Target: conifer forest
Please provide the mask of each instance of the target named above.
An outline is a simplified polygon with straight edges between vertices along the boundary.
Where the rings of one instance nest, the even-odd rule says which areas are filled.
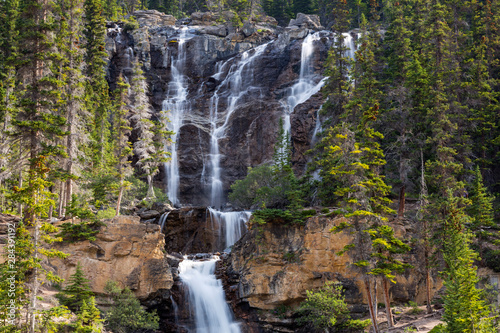
[[[500,325],[500,0],[0,0],[0,332],[24,333],[173,332],[207,333],[308,332],[386,332],[499,333]]]

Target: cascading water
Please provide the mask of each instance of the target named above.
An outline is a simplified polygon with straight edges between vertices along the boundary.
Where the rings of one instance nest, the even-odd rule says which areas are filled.
[[[355,42],[351,34],[349,33],[342,33],[343,37],[343,45],[345,49],[345,54],[349,59],[353,60],[355,59],[355,55],[356,49]],[[320,131],[322,126],[320,118],[320,112],[321,108],[317,110],[316,115],[316,122],[311,142],[314,143],[318,140],[317,136]],[[326,77],[325,80],[327,79]]]
[[[226,301],[224,292],[221,281],[216,279],[215,272],[216,261],[220,259],[216,256],[212,256],[211,258],[200,261],[190,260],[186,258],[179,264],[179,277],[188,290],[189,296],[189,304],[195,319],[195,327],[189,330],[191,333],[240,333],[241,331],[238,323],[234,321],[232,313]]]
[[[216,209],[220,209],[223,203],[223,184],[221,178],[221,170],[220,163],[221,155],[219,149],[219,140],[225,137],[228,124],[231,116],[237,108],[237,102],[252,88],[254,83],[253,70],[253,61],[263,53],[268,44],[263,44],[252,50],[246,51],[241,54],[241,59],[237,62],[232,59],[218,66],[219,70],[213,77],[219,80],[231,62],[230,67],[225,78],[218,87],[211,98],[210,103],[211,141],[210,142],[210,166],[211,188],[210,205]],[[227,98],[227,108],[219,114],[219,102],[222,92],[229,91]]]
[[[171,136],[172,143],[165,148],[170,154],[170,161],[165,163],[165,167],[167,182],[167,195],[172,204],[176,205],[181,204],[178,197],[179,187],[179,163],[177,150],[179,134],[184,118],[185,112],[189,110],[189,103],[187,99],[188,93],[188,85],[187,80],[184,74],[184,70],[186,59],[186,55],[185,42],[191,38],[188,34],[187,28],[182,28],[177,42],[178,48],[176,57],[172,57],[171,62],[171,80],[168,85],[168,91],[167,96],[162,105],[163,110],[168,112],[168,117],[170,121],[166,123],[167,129],[175,133]]]
[[[298,81],[291,87],[289,89],[286,100],[281,101],[285,108],[284,126],[284,130],[290,137],[291,129],[290,116],[293,112],[296,106],[306,101],[319,91],[324,84],[325,80],[324,78],[315,83],[316,76],[314,72],[313,53],[314,55],[314,42],[320,39],[321,35],[321,31],[316,33],[310,34],[305,38],[302,44],[301,55],[301,67]]]
[[[224,247],[226,251],[229,250],[232,245],[238,241],[246,230],[246,224],[251,216],[251,212],[247,211],[227,212],[221,212],[216,210],[212,208],[208,208],[210,213],[212,222],[217,223],[219,229],[223,231],[225,240]]]

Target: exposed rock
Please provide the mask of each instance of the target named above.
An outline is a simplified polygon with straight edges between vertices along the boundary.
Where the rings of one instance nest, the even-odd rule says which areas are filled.
[[[168,253],[204,253],[213,252],[221,247],[220,240],[221,232],[218,226],[214,226],[206,207],[187,207],[171,211],[168,216],[163,231],[165,238],[166,244],[165,248]]]
[[[147,220],[156,218],[160,216],[160,212],[159,212],[156,210],[147,210],[143,212],[138,215],[142,218],[141,219]]]
[[[317,30],[321,30],[325,28],[321,26],[320,20],[318,15],[309,15],[301,13],[297,13],[296,19],[291,19],[288,26],[290,27],[295,26],[300,27]]]
[[[99,294],[104,293],[104,287],[107,281],[112,280],[116,281],[123,287],[128,286],[141,300],[169,297],[169,291],[173,284],[173,278],[164,251],[164,237],[159,231],[159,225],[139,224],[139,217],[120,216],[107,223],[97,235],[95,241],[87,241],[72,243],[56,243],[54,247],[71,255],[64,260],[57,258],[48,259],[44,264],[54,270],[55,274],[67,280],[75,271],[78,261],[80,263],[93,291]]]
[[[306,226],[297,226],[269,223],[257,229],[253,229],[234,245],[233,249],[227,260],[228,292],[233,290],[236,307],[247,306],[254,309],[271,310],[280,305],[297,306],[306,296],[306,290],[318,289],[328,280],[340,281],[345,289],[346,301],[351,304],[366,304],[366,298],[359,274],[351,265],[352,261],[348,255],[338,256],[337,252],[350,242],[350,236],[342,233],[334,234],[330,232],[331,228],[341,222],[340,218],[333,219],[321,217],[315,217],[308,220]],[[397,284],[391,284],[390,292],[394,301],[402,303],[410,300],[422,303],[425,299],[425,280],[423,275],[413,269],[411,273],[397,276]],[[438,277],[433,277],[432,293],[436,292],[442,285]],[[409,263],[416,263],[418,258],[408,256]],[[275,325],[269,319],[259,318],[271,325]],[[280,321],[280,325],[286,327],[286,323]],[[381,294],[378,299],[383,299]]]
[[[177,139],[180,181],[179,198],[181,203],[204,206],[210,205],[211,185],[210,179],[211,100],[218,90],[218,121],[223,123],[229,101],[230,89],[217,90],[228,74],[232,64],[240,62],[242,58],[240,54],[267,42],[267,49],[251,65],[247,65],[241,78],[246,81],[253,80],[239,98],[235,109],[227,120],[226,133],[218,142],[221,156],[220,164],[224,195],[228,193],[231,184],[236,180],[244,178],[249,168],[271,161],[278,130],[279,120],[284,114],[283,102],[291,85],[298,79],[300,72],[302,39],[310,32],[308,23],[283,29],[272,26],[275,21],[268,17],[246,22],[239,33],[228,23],[234,13],[224,12],[220,13],[193,13],[189,24],[188,37],[183,47],[186,51],[184,71],[188,94],[189,108]],[[180,31],[171,26],[161,26],[150,28],[144,27],[120,35],[110,27],[108,41],[110,53],[109,78],[112,90],[120,73],[132,79],[129,61],[130,51],[143,62],[148,83],[151,105],[156,111],[153,117],[158,117],[169,90],[168,84],[171,80],[171,61],[178,56],[178,43]],[[315,113],[324,101],[322,95],[318,95],[298,106],[292,116],[292,135],[294,168],[299,174],[303,172],[308,157],[304,154],[310,147],[310,142],[315,124]],[[324,33],[324,37],[314,43],[314,68],[317,82],[321,79],[323,64],[333,40],[332,34]],[[165,173],[162,169],[156,179],[158,185],[164,184]],[[218,77],[213,76],[221,68],[225,69]],[[315,17],[309,17],[310,21],[315,22]],[[251,56],[252,50],[246,56]]]
[[[242,29],[242,33],[243,33],[245,37],[249,37],[250,36],[254,33],[256,32],[255,26],[251,23],[248,21],[246,22],[245,22]]]
[[[131,13],[136,18],[138,22],[141,27],[146,27],[151,28],[157,26],[175,25],[176,20],[174,16],[165,14],[160,12],[156,10],[141,10]]]

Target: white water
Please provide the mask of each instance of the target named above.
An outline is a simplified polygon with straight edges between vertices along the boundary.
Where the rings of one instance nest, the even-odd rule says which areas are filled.
[[[356,49],[355,42],[353,38],[350,33],[342,33],[344,39],[343,44],[344,44],[345,52],[344,56],[348,57],[351,61],[355,59],[355,55]],[[312,138],[311,143],[316,143],[318,139],[317,137],[321,130],[322,124],[320,118],[320,111],[322,107],[316,111],[316,122]],[[348,80],[350,80],[350,77],[348,77]]]
[[[177,141],[179,137],[179,132],[183,122],[185,113],[189,108],[189,102],[187,101],[188,91],[188,83],[184,74],[184,70],[186,57],[185,42],[191,38],[187,32],[187,28],[182,28],[180,34],[178,41],[178,46],[177,57],[171,59],[171,80],[168,85],[168,89],[167,96],[162,105],[163,110],[168,112],[168,117],[170,121],[166,123],[167,129],[175,133],[171,136],[172,143],[165,148],[170,154],[170,161],[165,163],[165,167],[167,183],[167,195],[172,204],[176,205],[180,204],[178,196],[180,179],[179,178],[179,163],[177,150],[178,146]]]
[[[307,35],[302,44],[301,55],[301,67],[298,81],[291,87],[289,89],[286,100],[282,101],[282,105],[285,107],[284,126],[284,130],[290,138],[291,130],[290,116],[293,112],[296,106],[303,103],[320,91],[325,82],[325,77],[317,82],[315,82],[316,77],[314,71],[314,64],[313,60],[314,48],[314,42],[320,39],[320,32],[315,32],[317,33]]]
[[[168,217],[168,216],[170,212],[170,211],[163,213],[162,216],[161,216],[158,224],[161,226],[160,232],[163,232],[164,226]]]
[[[228,124],[232,115],[237,108],[237,103],[248,91],[252,89],[254,84],[253,65],[253,61],[263,53],[268,44],[263,44],[254,49],[243,52],[239,61],[235,61],[231,59],[218,66],[218,71],[213,77],[218,79],[223,75],[230,63],[230,67],[225,78],[218,87],[211,98],[210,103],[210,117],[211,129],[210,152],[210,179],[211,188],[210,205],[216,209],[220,209],[223,203],[223,184],[221,178],[221,168],[220,164],[221,156],[219,148],[219,140],[225,137]],[[219,101],[223,92],[229,92],[225,110],[219,110]]]
[[[189,304],[194,315],[196,327],[189,332],[193,333],[241,333],[238,323],[234,321],[232,313],[226,301],[224,292],[221,281],[216,279],[214,274],[216,261],[220,259],[214,255],[211,259],[203,261],[197,261],[185,259],[179,264],[179,276],[183,284],[187,286],[189,294]]]
[[[251,216],[251,211],[223,212],[216,210],[212,208],[208,208],[209,212],[211,216],[211,221],[217,223],[219,230],[224,230],[224,239],[225,241],[223,247],[227,250],[238,241],[246,230],[246,224]]]

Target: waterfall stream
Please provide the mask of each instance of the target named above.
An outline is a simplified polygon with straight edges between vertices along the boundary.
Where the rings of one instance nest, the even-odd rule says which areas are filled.
[[[208,208],[211,218],[212,222],[218,226],[219,230],[223,231],[224,235],[225,242],[223,246],[225,251],[229,251],[230,247],[240,239],[243,234],[246,230],[246,224],[251,216],[251,211],[224,212],[218,211],[212,208]]]
[[[171,80],[168,85],[168,91],[167,96],[162,105],[163,111],[167,111],[170,122],[166,123],[168,130],[175,132],[171,137],[172,142],[166,149],[170,154],[170,161],[165,163],[165,167],[167,182],[167,194],[170,201],[175,205],[181,204],[178,197],[180,180],[179,174],[178,145],[179,132],[183,122],[185,112],[189,110],[189,103],[187,99],[188,93],[188,84],[184,69],[186,60],[186,53],[185,42],[192,37],[188,33],[188,29],[185,27],[180,30],[178,41],[177,57],[172,57],[171,62]]]
[[[219,140],[225,137],[229,121],[231,116],[237,108],[237,103],[252,87],[254,83],[253,66],[253,61],[261,55],[267,47],[268,43],[259,46],[256,48],[242,53],[239,61],[232,59],[218,65],[219,71],[212,77],[219,79],[227,69],[227,65],[230,67],[225,78],[218,87],[211,98],[210,103],[210,118],[211,128],[210,151],[210,166],[211,188],[210,205],[216,209],[220,209],[223,203],[223,184],[221,178],[221,168],[220,164],[221,156],[219,149]],[[219,101],[223,91],[229,91],[227,98],[227,106],[225,111],[219,110]]]
[[[301,55],[301,64],[299,77],[297,82],[292,86],[289,89],[286,100],[281,102],[285,109],[284,124],[284,130],[290,138],[291,134],[291,128],[290,117],[296,106],[305,102],[315,94],[319,92],[325,81],[325,77],[317,82],[315,82],[316,77],[314,71],[313,55],[314,53],[314,42],[320,39],[321,35],[321,32],[310,34],[305,38],[302,44]]]
[[[216,255],[201,261],[185,259],[179,265],[179,277],[188,290],[190,307],[195,319],[195,327],[189,330],[192,333],[240,333],[241,331],[238,323],[234,321],[233,315],[226,301],[224,292],[221,281],[216,279],[215,272],[216,261],[220,259]]]

